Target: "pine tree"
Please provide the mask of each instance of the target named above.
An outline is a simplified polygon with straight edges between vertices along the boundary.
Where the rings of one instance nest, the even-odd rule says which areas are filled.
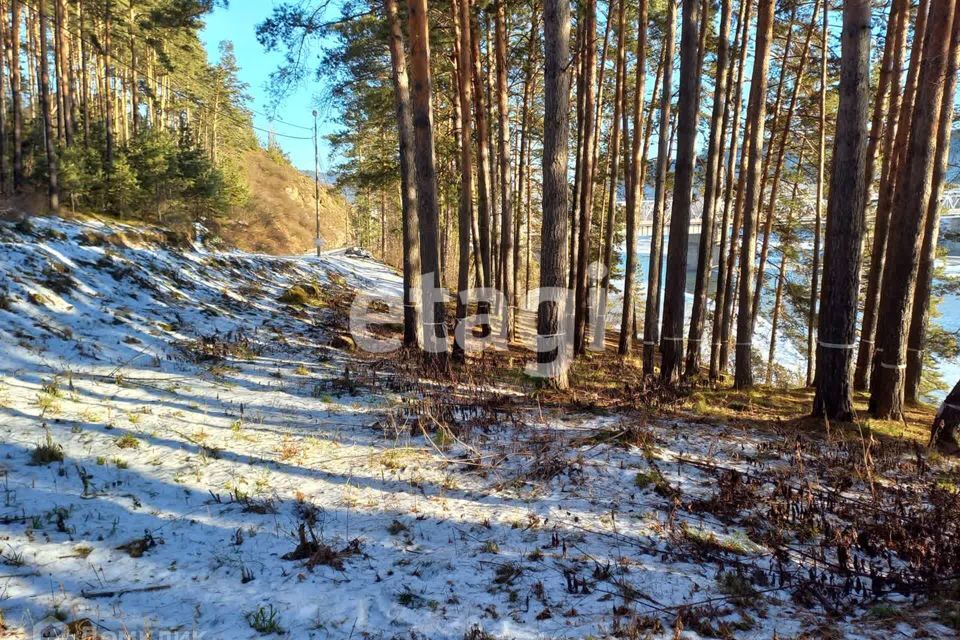
[[[761,174],[760,169],[766,109],[766,91],[773,23],[774,0],[761,0],[758,10],[757,34],[748,113],[748,119],[752,124],[747,146],[748,164],[744,198],[743,239],[740,254],[739,307],[737,322],[737,336],[734,386],[740,390],[753,385],[752,355],[753,323],[751,309],[756,236],[756,216],[759,206]]]
[[[544,0],[544,121],[543,144],[543,212],[541,242],[540,288],[564,288],[566,283],[566,222],[568,214],[567,169],[567,140],[569,133],[568,107],[570,80],[568,72],[570,8],[569,0]],[[563,341],[561,319],[565,311],[558,302],[542,298],[538,310],[538,363],[551,367],[548,382],[558,388],[563,389],[570,385],[564,364]],[[544,348],[547,340],[561,344],[557,351],[549,351]]]
[[[924,36],[922,59],[910,127],[910,141],[897,177],[897,187],[891,211],[891,228],[897,229],[897,234],[889,238],[883,275],[878,316],[885,320],[877,332],[877,348],[881,354],[871,382],[870,412],[876,418],[897,419],[902,415],[906,361],[907,336],[909,329],[909,310],[915,292],[920,260],[923,225],[932,188],[936,145],[937,126],[941,107],[952,23],[956,7],[951,2],[932,2]]]
[[[849,421],[853,416],[852,387],[852,357],[855,344],[861,250],[865,226],[864,205],[867,188],[865,179],[868,130],[866,126],[869,106],[869,63],[871,6],[868,0],[844,3],[841,48],[841,67],[839,105],[828,206],[823,268],[824,274],[819,318],[816,387],[812,414],[834,420]]]
[[[384,8],[390,26],[389,45],[393,72],[400,159],[403,242],[404,309],[404,345],[416,347],[422,344],[422,328],[418,310],[418,302],[412,296],[413,291],[420,288],[421,278],[419,235],[418,202],[416,186],[416,169],[414,161],[414,135],[408,75],[403,38],[396,0],[384,0]]]
[[[699,69],[700,0],[683,0],[680,59],[680,80],[677,122],[677,151],[664,301],[663,334],[661,338],[661,379],[666,382],[676,382],[682,372],[687,261],[691,201],[693,184],[700,86]]]
[[[439,228],[432,106],[432,87],[430,65],[430,48],[427,0],[408,0],[408,19],[410,43],[410,70],[412,116],[414,135],[414,151],[417,185],[420,252],[424,297],[423,301],[424,335],[425,347],[441,361],[447,354],[447,341],[444,304],[437,294],[441,286],[438,244]],[[431,286],[438,299],[431,299],[426,295]]]

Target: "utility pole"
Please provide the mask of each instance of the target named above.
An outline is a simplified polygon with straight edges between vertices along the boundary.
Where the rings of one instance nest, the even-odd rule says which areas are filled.
[[[320,234],[320,192],[319,169],[318,125],[318,114],[317,110],[313,110],[314,124],[314,133],[315,167],[315,206],[316,228],[316,235],[315,244],[317,257],[320,257],[323,241]]]

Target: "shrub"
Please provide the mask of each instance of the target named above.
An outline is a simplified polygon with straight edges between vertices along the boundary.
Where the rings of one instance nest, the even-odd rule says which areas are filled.
[[[48,429],[45,438],[45,442],[37,445],[34,449],[31,455],[31,464],[37,466],[41,466],[56,462],[60,462],[64,460],[64,455],[62,446],[54,442]]]

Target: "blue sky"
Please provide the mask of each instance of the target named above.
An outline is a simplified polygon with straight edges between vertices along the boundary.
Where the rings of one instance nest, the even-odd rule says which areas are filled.
[[[240,79],[249,85],[249,92],[253,99],[249,106],[254,110],[254,125],[265,130],[273,129],[278,135],[277,140],[298,168],[312,171],[314,166],[313,139],[299,140],[281,137],[285,135],[310,138],[313,132],[271,120],[266,115],[269,111],[270,94],[266,84],[270,72],[282,62],[282,54],[267,53],[256,40],[255,27],[271,14],[273,6],[280,0],[235,0],[229,4],[229,8],[218,7],[213,13],[207,16],[206,25],[201,35],[212,63],[217,61],[219,43],[224,40],[233,41],[240,72]],[[288,97],[276,112],[276,117],[287,123],[309,127],[313,125],[311,113],[315,106],[315,85],[309,83]],[[322,108],[320,114],[320,168],[322,173],[331,167],[330,148],[323,137],[336,129],[335,116],[326,117]],[[259,130],[256,135],[265,143],[267,134]]]

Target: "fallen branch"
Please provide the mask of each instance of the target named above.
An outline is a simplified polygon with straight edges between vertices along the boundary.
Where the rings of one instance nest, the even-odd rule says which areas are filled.
[[[160,584],[143,587],[135,587],[123,589],[100,591],[80,591],[83,598],[98,598],[119,596],[131,593],[153,592],[170,589],[172,585],[166,584]]]

